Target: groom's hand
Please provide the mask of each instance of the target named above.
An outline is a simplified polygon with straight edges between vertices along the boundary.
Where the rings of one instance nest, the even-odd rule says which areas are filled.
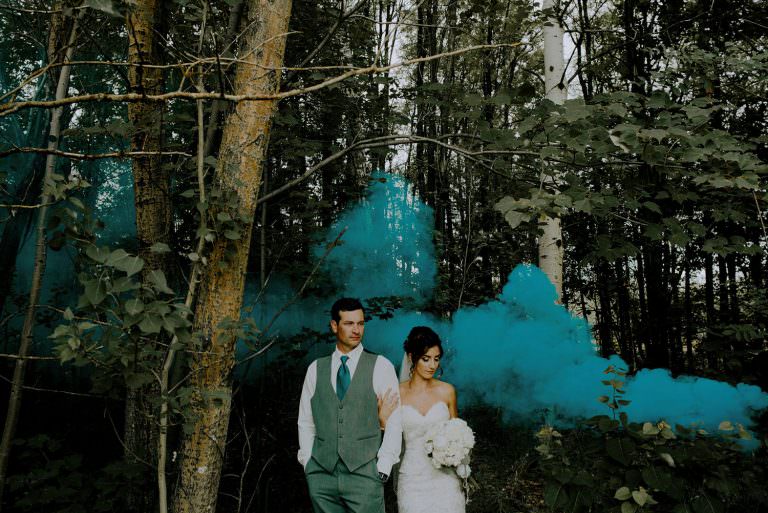
[[[390,387],[383,395],[377,396],[378,408],[380,427],[383,431],[386,428],[387,420],[397,407],[397,396],[394,391]]]

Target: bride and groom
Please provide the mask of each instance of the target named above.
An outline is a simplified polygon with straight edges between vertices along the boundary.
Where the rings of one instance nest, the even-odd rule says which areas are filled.
[[[391,361],[364,349],[361,343],[365,325],[365,311],[357,299],[341,298],[332,306],[330,326],[336,338],[336,349],[331,355],[315,360],[307,370],[300,400],[298,424],[299,442],[298,460],[304,468],[314,513],[384,513],[384,486],[400,456],[404,437],[405,448],[398,472],[397,491],[398,513],[464,513],[465,501],[458,476],[451,468],[434,468],[425,450],[425,439],[430,428],[441,421],[457,417],[456,396],[454,387],[435,378],[443,351],[439,337],[428,327],[414,327],[404,345],[406,356],[400,384]]]

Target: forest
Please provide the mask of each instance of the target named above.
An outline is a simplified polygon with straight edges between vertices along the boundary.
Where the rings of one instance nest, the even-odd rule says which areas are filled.
[[[751,0],[0,0],[0,413],[0,512],[230,512],[311,511],[306,479],[296,458],[298,401],[308,363],[333,351],[329,307],[339,296],[359,297],[367,311],[366,346],[400,366],[404,339],[413,325],[431,325],[446,344],[443,379],[457,387],[459,412],[476,433],[467,512],[768,513],[768,178],[768,2]],[[387,512],[396,512],[393,484],[385,485]]]

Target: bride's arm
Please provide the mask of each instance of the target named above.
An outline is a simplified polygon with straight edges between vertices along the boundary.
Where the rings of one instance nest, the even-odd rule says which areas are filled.
[[[446,383],[448,390],[448,398],[447,403],[451,418],[458,418],[457,403],[457,397],[455,388],[451,385]]]

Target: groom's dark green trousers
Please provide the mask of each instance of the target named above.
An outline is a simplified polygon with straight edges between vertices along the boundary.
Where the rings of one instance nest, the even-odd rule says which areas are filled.
[[[377,476],[376,459],[381,442],[381,431],[379,426],[377,398],[373,388],[373,371],[377,356],[363,351],[343,401],[338,398],[331,384],[331,356],[318,359],[316,389],[311,401],[312,412],[316,431],[311,457],[305,468],[309,491],[315,513],[384,513],[384,500],[383,485]]]

